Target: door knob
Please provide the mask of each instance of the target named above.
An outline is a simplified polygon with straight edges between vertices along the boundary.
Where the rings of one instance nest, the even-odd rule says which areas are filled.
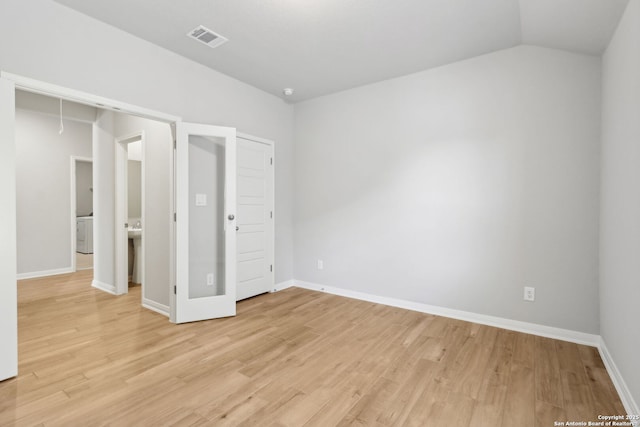
[[[229,214],[228,217],[229,220],[234,220],[235,218],[236,217],[232,214]]]
[[[239,226],[236,226],[236,231],[239,231]]]

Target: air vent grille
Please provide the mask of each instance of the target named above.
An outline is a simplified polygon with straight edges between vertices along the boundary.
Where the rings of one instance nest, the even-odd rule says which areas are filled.
[[[218,47],[228,41],[228,39],[216,33],[201,25],[196,28],[188,33],[186,35],[212,48]]]

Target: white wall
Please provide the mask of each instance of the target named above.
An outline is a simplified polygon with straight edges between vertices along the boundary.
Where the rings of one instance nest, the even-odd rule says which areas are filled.
[[[45,96],[39,94],[18,90],[15,96],[16,107],[22,109],[45,114],[58,118],[60,115],[60,100],[57,98]],[[95,107],[90,106],[67,101],[63,101],[62,106],[62,114],[64,119],[74,120],[87,123],[91,123],[95,121],[97,111]]]
[[[594,57],[529,46],[520,46],[458,63],[296,104],[295,131],[295,279],[379,295],[590,333],[598,333],[598,243],[600,60]],[[536,303],[523,302],[523,286],[536,286]],[[316,259],[324,259],[324,270],[316,269]]]
[[[65,119],[63,134],[59,134],[59,119],[45,114],[18,109],[16,113],[16,140],[17,166],[16,173],[17,211],[17,271],[19,275],[31,275],[54,270],[70,270],[72,266],[71,252],[72,248],[70,218],[76,214],[71,211],[71,190],[70,186],[71,156],[92,157],[92,128],[90,124]]]
[[[127,160],[127,182],[128,186],[127,203],[129,223],[133,225],[131,219],[135,219],[139,220],[142,216],[142,165],[140,160]]]
[[[129,135],[143,131],[145,135],[144,153],[145,193],[145,220],[143,224],[146,258],[144,277],[145,278],[144,299],[168,308],[171,282],[170,267],[170,235],[172,224],[172,210],[170,202],[171,177],[170,172],[171,164],[171,154],[173,147],[171,130],[168,124],[126,115],[117,115],[115,122],[115,132],[118,137]]]
[[[127,152],[128,160],[133,160],[142,161],[142,140],[138,140],[127,144]]]
[[[94,281],[92,285],[115,293],[115,165],[114,130],[115,114],[109,111],[99,110],[93,128],[93,141],[94,199]]]
[[[93,166],[92,162],[75,160],[76,170],[76,216],[87,216],[93,213]]]
[[[640,0],[631,0],[615,34],[603,58],[602,154],[602,181],[600,295],[601,335],[625,381],[634,401],[637,414],[640,401],[640,371],[638,363],[640,352],[640,332],[638,316],[638,303],[640,299]]]
[[[0,66],[2,70],[179,116],[188,121],[236,127],[238,131],[270,139],[276,141],[276,282],[292,279],[292,148],[293,108],[278,98],[149,43],[49,0],[5,0],[0,15]],[[38,31],[25,33],[24,28],[38,28]]]

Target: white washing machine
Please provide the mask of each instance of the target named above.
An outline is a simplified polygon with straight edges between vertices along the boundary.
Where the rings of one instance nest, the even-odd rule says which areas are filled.
[[[80,253],[87,254],[93,254],[93,216],[85,216],[83,217],[77,217],[77,227],[76,234],[77,240],[76,247],[76,251]]]

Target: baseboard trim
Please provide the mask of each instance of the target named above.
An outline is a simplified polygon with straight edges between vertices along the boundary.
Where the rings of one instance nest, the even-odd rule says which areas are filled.
[[[609,351],[604,340],[600,336],[600,342],[598,348],[604,364],[626,410],[628,415],[640,415],[640,407],[633,397]]]
[[[273,290],[270,292],[276,292],[295,286],[294,284],[294,280],[292,279],[290,280],[285,281],[275,284]]]
[[[55,269],[39,271],[34,272],[20,273],[16,275],[17,280],[21,280],[28,279],[44,277],[58,275],[73,273],[74,271],[70,266],[65,268]]]
[[[324,292],[336,295],[385,305],[446,317],[520,332],[596,347],[600,345],[600,336],[596,335],[542,325],[492,316],[457,310],[415,302],[381,296],[334,287],[321,285],[304,281],[294,280],[294,286],[306,289]]]
[[[95,288],[113,295],[117,295],[115,286],[110,284],[106,284],[106,283],[95,280],[93,280],[91,284],[91,286]]]
[[[142,301],[142,305],[143,307],[167,317],[169,317],[169,307],[165,305],[156,302],[145,298],[143,298]]]

